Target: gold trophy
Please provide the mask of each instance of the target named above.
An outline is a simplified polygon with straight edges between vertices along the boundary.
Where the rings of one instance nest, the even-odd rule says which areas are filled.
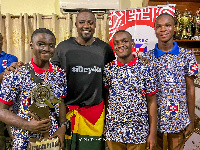
[[[53,88],[49,84],[42,82],[43,83],[38,83],[33,89],[32,91],[31,98],[33,101],[33,102],[29,107],[29,111],[34,114],[38,117],[38,120],[49,118],[49,108],[53,108],[55,107],[51,104],[54,103],[59,103],[61,98],[55,97]],[[57,138],[51,139],[48,139],[49,135],[49,133],[44,133],[46,134],[41,134],[39,138],[30,138],[29,147],[28,145],[28,150],[46,149],[51,150],[59,150],[59,145],[58,147],[59,139]]]
[[[196,11],[196,15],[194,19],[195,23],[195,29],[196,27],[195,31],[194,38],[196,40],[200,40],[199,30],[200,20],[200,7],[199,10]]]
[[[175,17],[175,22],[176,30],[174,36],[174,40],[181,40],[181,34],[180,21],[179,21],[181,17],[181,15],[178,9],[177,8],[175,12],[175,15],[174,19]]]
[[[187,40],[188,39],[187,30],[186,29],[189,24],[190,20],[190,18],[187,12],[187,9],[185,9],[185,11],[181,17],[180,16],[179,20],[182,26],[182,34],[181,39],[183,40]]]
[[[193,20],[193,16],[191,12],[192,11],[188,11],[188,13],[190,20],[188,27],[188,32],[187,33],[189,41],[190,39],[191,41],[192,36],[192,32]]]

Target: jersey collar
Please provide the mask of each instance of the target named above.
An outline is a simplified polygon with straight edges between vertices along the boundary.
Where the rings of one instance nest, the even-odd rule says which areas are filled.
[[[178,55],[179,53],[179,49],[178,45],[174,40],[173,42],[174,46],[171,51],[167,52],[165,52],[159,49],[158,47],[158,43],[156,43],[154,53],[155,57],[157,58],[166,53],[175,54],[173,55]]]
[[[132,66],[136,63],[137,59],[136,55],[134,54],[133,53],[134,59],[132,61],[127,64],[127,65]],[[122,66],[126,64],[122,64],[122,63],[118,61],[118,57],[117,59],[117,64],[118,66]]]
[[[35,72],[40,75],[41,74],[44,72],[45,72],[45,70],[38,67],[34,64],[33,59],[32,57],[30,64],[33,66]],[[49,61],[49,69],[46,71],[53,72],[53,68],[51,63]]]

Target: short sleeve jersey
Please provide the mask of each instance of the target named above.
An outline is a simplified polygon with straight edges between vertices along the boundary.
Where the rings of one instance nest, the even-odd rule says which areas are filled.
[[[198,73],[198,68],[196,60],[194,55],[192,51],[182,48],[178,47],[177,43],[174,41],[174,46],[172,50],[166,53],[158,48],[156,43],[155,49],[151,50],[144,54],[144,56],[147,56],[152,64],[154,64],[155,68],[156,80],[157,87],[158,93],[157,91],[158,117],[158,124],[157,130],[163,133],[176,133],[181,131],[185,129],[190,122],[190,118],[188,112],[187,100],[186,93],[186,81],[185,77],[195,75]]]
[[[146,94],[152,95],[156,93],[156,89],[154,77],[154,71],[151,66],[143,65],[141,61],[137,60],[137,57],[135,56],[134,60],[127,64],[122,64],[117,59],[105,66],[104,70],[103,79],[105,86],[109,88],[108,108],[107,110],[105,132],[106,139],[112,141],[126,143],[132,143],[136,144],[145,143],[149,132],[149,122],[148,118],[147,105]]]
[[[8,105],[12,105],[12,111],[17,115],[23,118],[28,121],[30,121],[31,117],[27,114],[29,111],[28,107],[34,102],[31,99],[31,92],[33,88],[36,84],[33,80],[30,73],[29,73],[27,69],[23,65],[22,70],[19,70],[15,73],[11,72],[10,75],[6,75],[3,80],[2,85],[2,93],[0,97],[0,101]],[[49,63],[50,66],[48,70],[46,71],[38,67],[34,64],[32,60],[31,60],[30,64],[34,69],[36,75],[40,77],[42,81],[45,81],[45,83],[50,84],[54,91],[55,96],[63,98],[66,97],[67,93],[67,86],[66,75],[64,71],[58,67]],[[11,130],[13,138],[13,149],[17,150],[20,149],[27,149],[27,145],[30,137],[37,137],[40,135],[36,133],[32,133],[22,129],[15,127],[11,126]],[[58,123],[56,119],[56,116],[58,116],[59,108],[59,104],[57,103],[52,105],[56,106],[55,107],[55,112],[51,111],[49,112],[49,116],[51,124],[51,128],[49,132],[49,135],[51,135],[56,131],[58,127]]]
[[[97,38],[95,40],[91,45],[85,46],[78,44],[74,37],[69,38],[69,39],[62,42],[56,47],[56,51],[53,58],[51,60],[52,63],[58,65],[66,71],[68,84],[68,93],[65,101],[67,105],[79,105],[80,107],[87,106],[93,106],[99,104],[103,99],[103,93],[102,88],[103,86],[102,81],[102,77],[104,65],[113,60],[114,56],[112,48],[106,43]]]
[[[6,68],[10,66],[12,62],[18,62],[18,60],[16,56],[9,54],[8,54],[3,51],[2,52],[0,55],[0,73],[4,72]],[[0,87],[1,89],[1,84]]]

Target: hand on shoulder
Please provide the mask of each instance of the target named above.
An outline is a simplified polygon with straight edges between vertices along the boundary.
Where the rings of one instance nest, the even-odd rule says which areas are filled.
[[[139,54],[138,59],[140,59],[143,63],[144,64],[150,65],[150,62],[148,58],[140,55]]]
[[[21,69],[19,68],[25,64],[22,62],[14,62],[12,63],[11,64],[11,65],[5,69],[4,74],[5,75],[9,75],[11,71],[16,72],[17,69]]]

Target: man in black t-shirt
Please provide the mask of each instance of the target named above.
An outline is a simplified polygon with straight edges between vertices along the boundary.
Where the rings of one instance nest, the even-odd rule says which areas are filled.
[[[102,75],[104,65],[113,60],[114,56],[112,48],[106,43],[102,41],[98,38],[93,37],[95,30],[96,24],[96,20],[94,15],[91,11],[87,10],[82,10],[77,14],[76,24],[78,35],[78,37],[72,37],[58,44],[54,56],[51,60],[52,63],[57,65],[64,69],[67,73],[68,89],[68,93],[65,102],[67,106],[68,110],[67,115],[67,119],[71,120],[71,128],[72,136],[66,136],[67,142],[66,149],[92,150],[90,149],[100,150],[105,148],[103,139],[102,135],[103,131],[105,115],[103,94]]]

